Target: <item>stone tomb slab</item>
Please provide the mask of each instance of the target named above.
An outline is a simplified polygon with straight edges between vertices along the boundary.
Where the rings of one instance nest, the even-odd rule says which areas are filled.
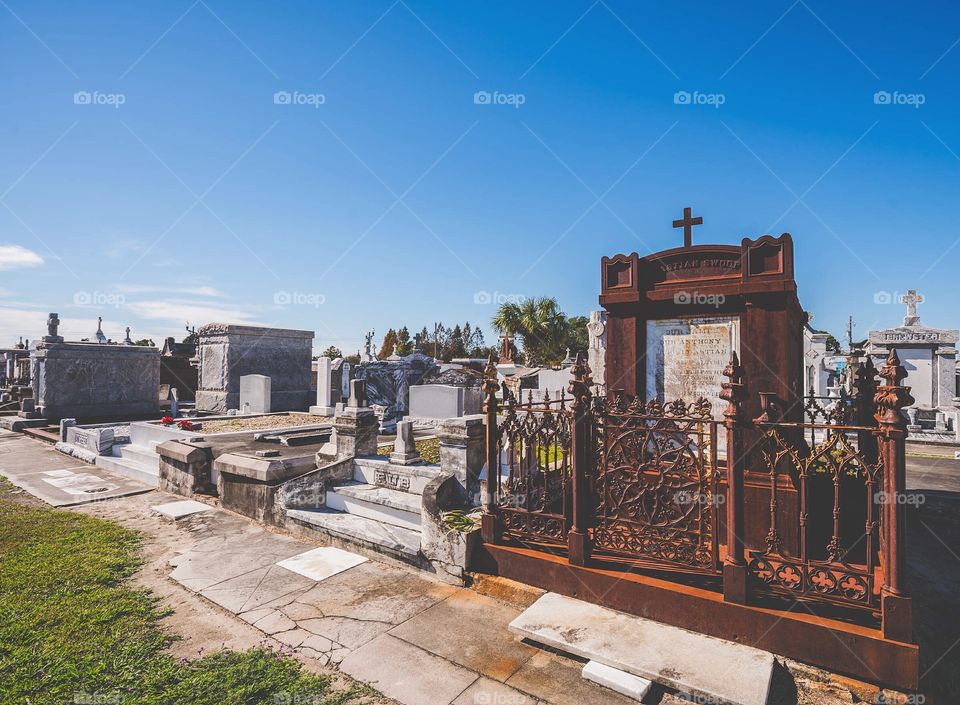
[[[151,506],[151,510],[162,515],[174,520],[178,520],[201,512],[212,511],[214,508],[204,503],[192,500],[184,500]]]
[[[331,546],[314,549],[291,557],[277,563],[281,567],[318,582],[368,561],[368,558]]]
[[[509,625],[510,630],[522,637],[645,678],[690,695],[732,705],[766,705],[774,668],[774,655],[755,648],[691,632],[548,592]]]
[[[108,472],[82,462],[69,463],[71,459],[56,451],[31,439],[19,436],[15,439],[4,442],[3,456],[0,460],[0,475],[5,477],[13,484],[54,507],[74,506],[119,497],[148,492],[154,489],[143,484]]]

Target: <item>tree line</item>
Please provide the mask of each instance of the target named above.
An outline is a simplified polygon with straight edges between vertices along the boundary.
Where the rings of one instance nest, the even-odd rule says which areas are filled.
[[[514,359],[516,363],[531,366],[556,366],[569,355],[574,356],[579,352],[586,352],[589,345],[586,316],[568,316],[561,311],[555,298],[539,297],[501,305],[492,320],[493,327],[501,335],[508,335],[513,339]],[[425,325],[419,332],[420,348],[426,354],[446,362],[459,358],[487,358],[492,355],[496,361],[500,354],[500,345],[488,345],[480,328],[467,322],[449,327],[439,322],[431,332]],[[407,326],[388,329],[377,351],[377,358],[382,360],[396,354],[402,357],[412,354],[416,344],[416,338]],[[340,349],[330,345],[322,354],[332,358],[341,357],[352,363],[360,362],[359,354],[344,357]]]

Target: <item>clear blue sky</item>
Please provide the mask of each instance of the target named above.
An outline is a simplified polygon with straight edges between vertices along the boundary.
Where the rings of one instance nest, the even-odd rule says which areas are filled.
[[[665,249],[681,241],[669,224],[687,204],[706,220],[694,240],[737,244],[741,237],[788,231],[795,237],[801,301],[817,325],[840,336],[850,313],[862,337],[872,327],[899,324],[904,307],[877,302],[915,288],[927,296],[919,310],[926,324],[958,327],[960,148],[960,12],[953,3],[710,2],[424,2],[412,0],[276,3],[173,0],[155,3],[0,0],[0,145],[0,344],[42,334],[47,311],[59,311],[69,338],[91,335],[100,314],[111,337],[181,335],[184,322],[246,321],[316,330],[318,349],[334,342],[349,353],[360,347],[364,330],[458,321],[488,324],[495,307],[483,297],[553,295],[571,316],[597,308],[600,256]],[[674,102],[678,90],[693,96],[687,104]]]

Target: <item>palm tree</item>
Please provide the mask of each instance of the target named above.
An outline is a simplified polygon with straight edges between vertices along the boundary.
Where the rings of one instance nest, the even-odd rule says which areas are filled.
[[[557,363],[564,357],[567,322],[565,314],[560,310],[556,300],[548,297],[524,299],[521,303],[505,303],[501,305],[492,321],[494,328],[504,335],[516,335],[520,337],[528,365]]]

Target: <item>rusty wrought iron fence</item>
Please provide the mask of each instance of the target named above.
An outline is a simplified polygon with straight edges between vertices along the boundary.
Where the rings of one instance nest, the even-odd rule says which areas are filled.
[[[770,594],[869,610],[881,616],[884,637],[908,641],[913,622],[904,583],[905,422],[901,410],[912,402],[908,388],[899,385],[906,375],[894,350],[879,375],[869,362],[857,370],[855,398],[829,409],[811,406],[804,411],[814,421],[792,422],[781,418],[772,394],[761,393],[763,412],[757,419],[743,418],[748,385],[735,354],[726,368],[720,397],[726,404],[721,422],[713,417],[710,400],[659,404],[614,394],[608,399],[593,399],[589,367],[579,355],[566,396],[523,403],[498,384],[492,360],[484,383],[487,444],[487,478],[482,535],[487,544],[516,542],[565,554],[570,563],[579,566],[614,556],[667,573],[671,571],[722,576],[724,600],[743,604],[753,597]],[[746,546],[746,474],[766,479],[769,513],[757,509],[765,503],[751,500],[751,522],[766,514],[764,546]],[[780,506],[790,492],[798,504],[795,546],[784,542]]]

